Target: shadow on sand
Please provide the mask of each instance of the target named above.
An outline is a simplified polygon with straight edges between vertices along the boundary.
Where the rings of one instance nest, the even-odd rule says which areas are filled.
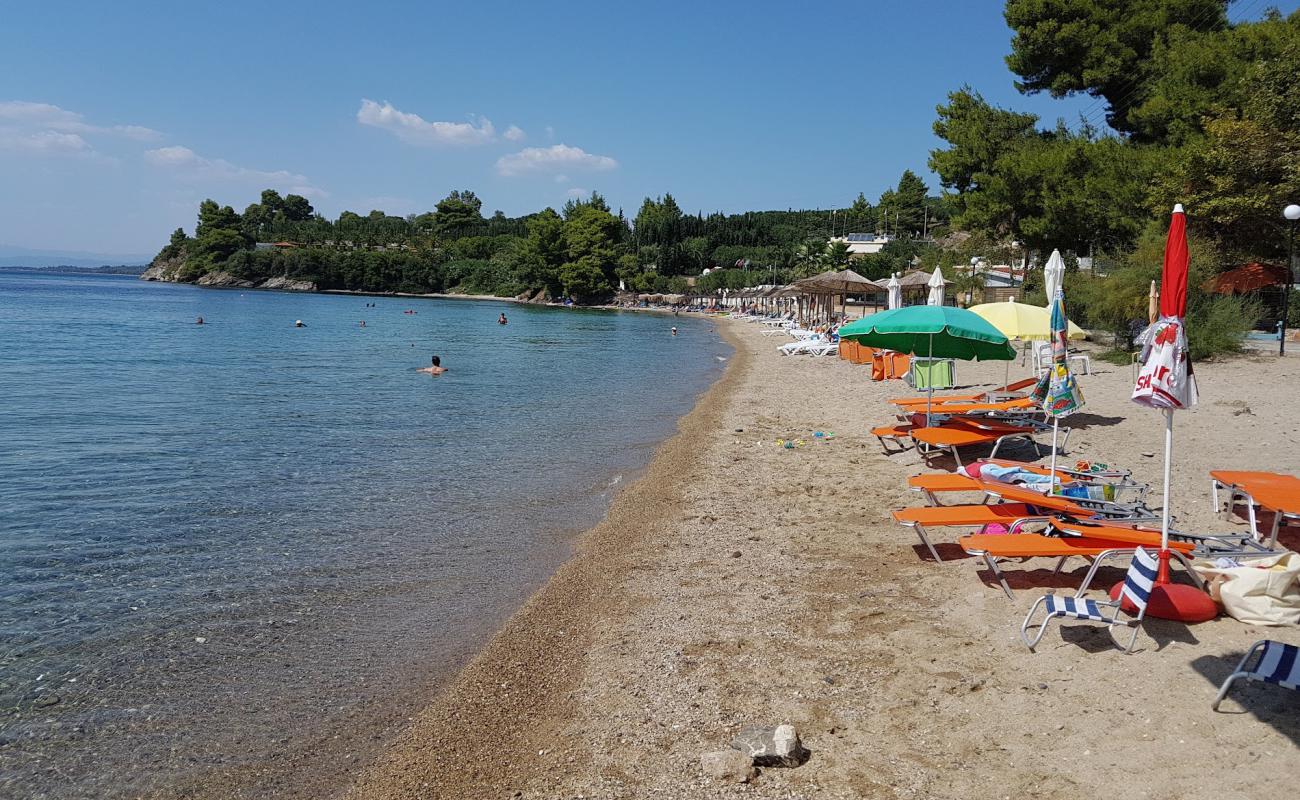
[[[1290,740],[1293,746],[1300,746],[1300,696],[1300,692],[1269,683],[1237,679],[1216,713],[1231,715],[1252,715],[1259,721],[1272,727]],[[1223,656],[1205,655],[1199,656],[1190,662],[1191,668],[1204,677],[1210,686],[1209,691],[1204,694],[1207,711],[1215,693],[1236,667],[1245,651],[1241,651]]]

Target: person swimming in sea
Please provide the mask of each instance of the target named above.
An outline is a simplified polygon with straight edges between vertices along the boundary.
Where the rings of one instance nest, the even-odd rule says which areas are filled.
[[[447,371],[447,368],[441,366],[439,355],[433,355],[431,361],[431,366],[424,368],[417,369],[418,372],[427,373],[434,375],[440,375]]]
[[[297,328],[304,328],[306,327],[302,320],[295,320],[294,327]]]
[[[504,325],[508,324],[507,318],[504,312],[502,312],[499,317],[498,321],[497,321],[499,325]]]
[[[366,324],[364,320],[361,320],[359,324],[360,329],[361,328],[365,328]]]
[[[671,332],[672,336],[676,336],[678,332],[677,328],[675,327],[676,326],[672,327]]]
[[[196,324],[198,325],[202,325],[204,324],[204,320],[202,316],[198,316],[196,320]]]

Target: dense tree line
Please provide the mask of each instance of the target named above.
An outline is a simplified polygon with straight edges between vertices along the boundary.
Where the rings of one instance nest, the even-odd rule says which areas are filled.
[[[929,164],[952,195],[953,226],[1001,241],[1020,240],[1028,250],[1106,254],[1122,274],[1078,283],[1081,294],[1094,299],[1095,321],[1121,331],[1140,314],[1145,297],[1126,290],[1153,271],[1156,241],[1175,202],[1184,203],[1201,268],[1217,270],[1250,260],[1277,260],[1285,253],[1282,207],[1300,197],[1300,94],[1293,86],[1300,69],[1300,12],[1285,18],[1271,10],[1261,21],[1230,23],[1225,0],[1007,0],[1004,16],[1015,34],[1007,61],[1023,93],[1048,92],[1057,97],[1080,93],[1097,99],[1077,125],[1040,126],[1037,116],[993,106],[968,85],[955,90],[938,110],[934,131],[947,145],[932,152]],[[1260,309],[1232,299],[1202,297],[1192,286],[1194,313],[1251,322]]]
[[[750,283],[846,266],[849,257],[843,243],[827,244],[833,236],[849,233],[887,233],[898,240],[869,269],[886,275],[904,250],[911,255],[915,241],[945,224],[951,212],[947,199],[931,197],[923,180],[909,170],[873,205],[862,194],[846,209],[685,214],[671,194],[645,200],[633,221],[613,211],[599,194],[515,219],[498,212],[484,218],[480,199],[470,190],[454,190],[428,213],[399,217],[375,209],[364,215],[346,210],[332,221],[317,213],[305,197],[267,190],[241,213],[206,199],[200,206],[194,237],[178,229],[157,259],[180,264],[179,275],[188,281],[218,270],[247,280],[281,277],[313,281],[323,289],[420,292],[451,291],[509,296],[537,292],[584,301],[603,299],[620,287],[633,291],[683,292],[687,278],[714,268],[733,268]]]

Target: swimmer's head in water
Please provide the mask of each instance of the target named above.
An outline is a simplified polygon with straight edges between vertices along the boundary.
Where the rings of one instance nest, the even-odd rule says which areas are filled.
[[[431,360],[432,366],[440,366],[440,357],[437,355],[433,355]]]

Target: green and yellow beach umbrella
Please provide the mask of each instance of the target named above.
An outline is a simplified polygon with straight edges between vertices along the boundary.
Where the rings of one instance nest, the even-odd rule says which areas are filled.
[[[840,338],[856,341],[862,345],[930,358],[949,358],[963,360],[1014,360],[1016,353],[1005,335],[984,319],[968,310],[945,305],[917,305],[883,311],[852,322],[838,329]],[[927,402],[927,425],[930,418],[930,402]],[[927,394],[932,398],[933,388],[932,383]]]
[[[1051,311],[1047,308],[1007,300],[1003,302],[986,303],[972,306],[969,310],[986,320],[1009,338],[1022,340],[1047,341],[1054,338],[1051,315]],[[1085,331],[1067,319],[1068,340],[1085,339]]]

